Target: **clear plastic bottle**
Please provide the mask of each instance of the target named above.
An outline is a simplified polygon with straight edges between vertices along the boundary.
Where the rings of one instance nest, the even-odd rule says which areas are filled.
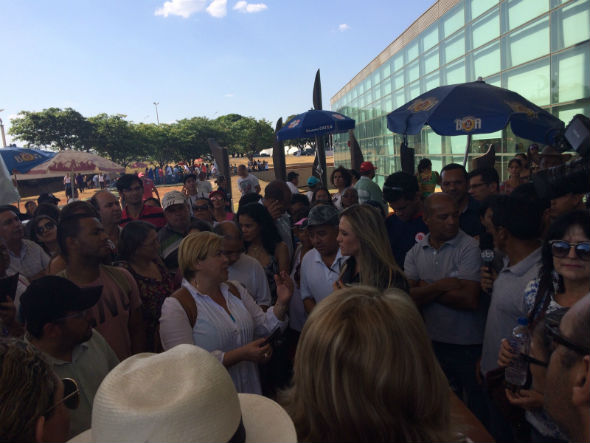
[[[513,330],[509,343],[515,354],[515,355],[508,367],[505,370],[505,380],[508,388],[516,391],[525,385],[527,379],[528,365],[526,361],[521,357],[521,353],[527,355],[528,355],[530,347],[530,336],[528,328],[528,323],[527,319],[522,317],[518,319],[518,324]]]

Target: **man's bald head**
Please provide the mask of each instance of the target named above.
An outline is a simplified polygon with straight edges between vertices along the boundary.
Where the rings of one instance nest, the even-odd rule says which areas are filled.
[[[242,240],[242,234],[238,226],[232,221],[223,221],[213,228],[213,232],[223,237],[221,244],[221,249],[224,255],[227,257],[229,266],[231,266],[240,259],[241,256],[244,249],[244,243]]]
[[[442,204],[451,203],[456,207],[457,205],[456,201],[450,194],[439,192],[441,193],[435,193],[431,194],[425,199],[424,206],[424,214],[425,218],[431,216],[434,209]]]
[[[241,242],[242,237],[241,232],[236,223],[232,221],[224,221],[217,224],[213,230],[217,234],[222,236],[227,239],[232,240],[240,240]]]

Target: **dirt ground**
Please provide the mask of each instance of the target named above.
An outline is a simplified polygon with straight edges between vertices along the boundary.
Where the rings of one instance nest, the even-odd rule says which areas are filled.
[[[290,155],[286,157],[287,169],[298,167],[311,166],[314,160],[314,156],[302,156],[298,157]],[[173,190],[182,190],[182,183],[170,185],[161,185],[157,186],[158,191],[161,199],[167,192]],[[240,196],[240,192],[237,186],[237,176],[232,176],[231,180],[234,209],[237,210],[237,204]],[[96,191],[96,189],[87,189],[79,195],[79,199],[84,200],[90,199]],[[247,164],[248,158],[229,158],[230,165],[234,165]],[[65,205],[67,201],[65,195],[65,191],[61,191],[53,194],[60,199],[59,206]],[[20,201],[19,208],[21,212],[25,212],[24,206],[27,201],[36,200],[38,196],[27,197]],[[255,160],[266,160],[269,164],[269,168],[273,167],[272,157],[256,157]],[[265,187],[268,182],[260,180],[261,190]],[[213,189],[217,189],[213,179],[209,181],[211,182]],[[331,158],[327,158],[328,166],[333,163]],[[140,172],[140,170],[134,170],[128,169],[128,172]]]

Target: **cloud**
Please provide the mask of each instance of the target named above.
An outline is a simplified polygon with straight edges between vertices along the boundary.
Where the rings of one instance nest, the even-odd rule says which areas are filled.
[[[234,96],[234,94],[232,93],[228,93],[224,94],[224,97],[229,98],[235,97]]]
[[[207,12],[212,16],[216,18],[224,18],[227,14],[227,0],[213,0],[210,5],[206,8]]]
[[[169,0],[164,3],[162,7],[158,8],[155,12],[156,16],[168,17],[170,15],[180,16],[184,18],[187,18],[194,14],[203,10],[207,2],[206,0]]]
[[[349,25],[344,23],[345,24],[341,24],[338,26],[338,30],[341,32],[344,32],[350,30],[350,26]]]
[[[255,13],[263,11],[268,8],[266,4],[262,3],[247,3],[247,1],[241,0],[234,5],[233,9],[238,11],[242,13]]]

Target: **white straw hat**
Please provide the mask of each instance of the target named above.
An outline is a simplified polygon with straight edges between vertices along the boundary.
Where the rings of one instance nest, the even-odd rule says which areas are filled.
[[[283,408],[270,399],[255,394],[238,394],[226,369],[212,354],[196,346],[186,344],[177,346],[161,354],[144,353],[133,356],[123,361],[108,374],[101,384],[94,399],[91,429],[73,438],[70,442],[225,442],[234,441],[257,442],[297,442],[297,437],[293,422]]]

